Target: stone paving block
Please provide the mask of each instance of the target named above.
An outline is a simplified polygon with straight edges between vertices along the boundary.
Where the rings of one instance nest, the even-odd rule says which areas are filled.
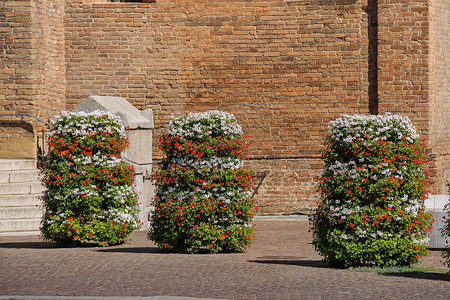
[[[146,238],[147,230],[134,232],[125,244],[103,248],[88,244],[81,247],[56,248],[46,244],[37,236],[0,236],[0,257],[8,257],[0,260],[0,278],[1,286],[0,295],[5,297],[9,295],[49,297],[86,297],[96,299],[107,297],[187,297],[210,299],[399,299],[450,299],[450,274],[429,272],[413,273],[395,273],[379,274],[375,272],[357,272],[352,270],[329,268],[311,244],[312,238],[307,220],[274,220],[262,219],[256,220],[257,238],[251,248],[244,253],[213,254],[215,255],[171,253],[162,252]],[[432,251],[419,266],[439,268],[445,268],[440,262],[440,251]]]

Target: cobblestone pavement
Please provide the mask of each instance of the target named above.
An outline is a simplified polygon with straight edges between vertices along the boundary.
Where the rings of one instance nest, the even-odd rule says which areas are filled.
[[[307,221],[301,220],[260,219],[255,221],[257,230],[257,238],[254,245],[245,253],[208,255],[196,255],[160,253],[153,243],[146,239],[146,231],[134,232],[127,244],[106,248],[92,247],[70,248],[50,248],[36,236],[0,236],[0,299],[9,299],[11,295],[28,296],[42,296],[38,299],[61,299],[54,296],[71,296],[78,299],[113,297],[108,299],[138,298],[154,296],[150,299],[182,299],[174,296],[216,299],[439,299],[450,299],[450,275],[434,273],[412,273],[382,274],[330,268],[313,249]],[[423,261],[420,266],[444,268],[440,261],[440,251],[432,251]]]

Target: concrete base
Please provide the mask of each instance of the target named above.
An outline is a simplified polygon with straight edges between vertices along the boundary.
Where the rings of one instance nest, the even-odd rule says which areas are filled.
[[[427,235],[430,239],[429,244],[429,249],[440,249],[444,248],[450,244],[450,238],[447,236],[443,236],[441,232],[445,225],[444,221],[445,221],[444,217],[447,217],[447,212],[443,210],[445,209],[445,205],[449,205],[449,196],[445,195],[429,195],[428,199],[426,199],[425,204],[427,211],[432,211],[435,222],[433,225],[433,230]]]

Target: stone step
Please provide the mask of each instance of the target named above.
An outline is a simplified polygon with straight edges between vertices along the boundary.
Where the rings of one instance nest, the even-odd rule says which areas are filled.
[[[40,206],[24,206],[20,207],[0,207],[0,220],[7,220],[28,219],[32,219],[41,218],[43,213],[43,208]]]
[[[31,170],[36,169],[36,160],[32,159],[0,159],[0,171],[8,171],[27,170]]]
[[[39,231],[40,226],[41,222],[41,218],[37,218],[33,219],[28,219],[6,220],[0,220],[0,234],[11,233],[16,233],[34,231]]]
[[[10,171],[0,171],[0,183],[14,183],[29,182],[38,181],[39,179],[39,172],[36,168],[32,170],[28,170]]]
[[[35,182],[13,183],[1,183],[0,186],[0,195],[14,195],[35,194],[42,193],[44,189],[40,181],[33,181]]]
[[[16,234],[39,231],[43,210],[43,208],[40,197],[44,189],[39,179],[39,171],[36,167],[36,160],[32,159],[0,159],[0,235],[11,234]]]
[[[18,207],[37,206],[42,205],[42,202],[40,198],[43,194],[37,194],[15,195],[4,195],[0,194],[0,207]]]

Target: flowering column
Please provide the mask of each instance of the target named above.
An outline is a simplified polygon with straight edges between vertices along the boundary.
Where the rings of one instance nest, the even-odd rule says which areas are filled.
[[[388,114],[381,116],[345,115],[329,124],[324,155],[325,168],[319,183],[322,199],[313,216],[314,236],[314,246],[332,265],[349,267],[366,263],[374,263],[378,265],[408,265],[418,262],[419,258],[428,253],[426,233],[431,229],[432,218],[430,213],[425,212],[424,200],[428,191],[428,174],[425,164],[425,144],[419,141],[414,127],[409,118]]]
[[[234,116],[221,111],[210,111],[203,113],[191,113],[176,118],[172,116],[168,128],[168,133],[160,138],[160,147],[165,154],[160,169],[155,175],[157,190],[154,202],[155,208],[148,237],[156,242],[161,249],[184,251],[191,253],[198,252],[242,251],[252,243],[254,230],[251,223],[254,212],[254,202],[251,196],[252,192],[253,173],[245,168],[242,159],[248,158],[249,144]]]
[[[73,241],[78,242],[92,240],[103,246],[121,243],[132,231],[140,226],[137,203],[137,195],[133,188],[134,176],[134,169],[123,160],[121,156],[128,144],[124,129],[119,119],[113,114],[103,111],[96,111],[91,113],[80,112],[76,113],[62,112],[53,123],[49,138],[49,152],[43,159],[41,163],[42,177],[46,190],[43,197],[45,211],[41,228],[44,239],[62,244]]]

